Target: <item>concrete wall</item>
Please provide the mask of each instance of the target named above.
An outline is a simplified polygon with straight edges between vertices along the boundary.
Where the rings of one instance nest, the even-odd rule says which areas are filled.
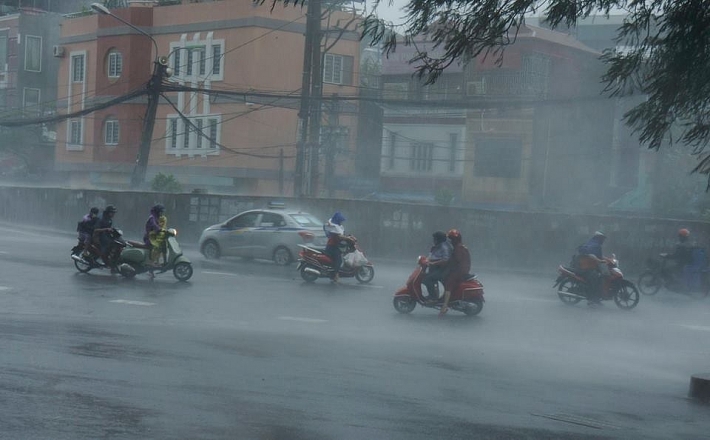
[[[347,217],[346,231],[358,237],[364,250],[373,257],[384,257],[415,261],[415,256],[428,252],[432,231],[439,229],[459,228],[472,254],[474,271],[478,267],[540,271],[554,276],[558,263],[567,263],[577,246],[588,239],[595,230],[603,230],[608,236],[604,249],[606,254],[616,253],[622,269],[635,273],[642,269],[647,258],[672,249],[678,228],[687,227],[698,244],[708,246],[710,237],[710,224],[700,222],[632,217],[582,216],[560,214],[494,211],[392,203],[325,199],[311,200],[279,199],[294,208],[298,207],[325,220],[337,209]],[[224,220],[244,210],[264,207],[272,199],[266,198],[208,195],[92,191],[46,188],[0,187],[0,220],[18,222],[74,231],[78,220],[92,206],[104,207],[109,203],[119,207],[114,224],[122,229],[127,237],[140,239],[151,205],[160,202],[166,206],[170,226],[178,229],[181,242],[195,244],[203,228]]]

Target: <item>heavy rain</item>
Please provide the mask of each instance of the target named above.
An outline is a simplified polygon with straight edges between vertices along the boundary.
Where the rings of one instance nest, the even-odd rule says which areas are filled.
[[[561,0],[525,1],[294,0],[0,0],[0,439],[405,439],[701,439],[710,433],[710,260],[710,214],[707,94],[700,93],[710,59],[705,53],[710,7],[700,2],[647,1],[648,11],[622,2],[583,0],[570,13]]]

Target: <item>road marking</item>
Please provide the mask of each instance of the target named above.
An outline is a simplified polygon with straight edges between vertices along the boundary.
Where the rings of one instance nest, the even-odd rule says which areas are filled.
[[[288,321],[293,321],[309,323],[323,323],[328,322],[328,320],[311,318],[294,317],[286,316],[281,316],[276,319]]]
[[[710,331],[710,327],[706,326],[691,325],[683,324],[676,324],[674,325],[678,326],[693,330],[706,331]]]
[[[108,301],[114,303],[131,305],[146,306],[150,306],[157,305],[154,303],[140,301],[126,300],[120,299],[118,300],[114,300]]]
[[[8,252],[6,251],[0,251],[0,254],[8,254]]]
[[[6,291],[11,289],[10,287],[4,286],[0,286],[0,291]]]
[[[613,425],[599,420],[567,414],[541,414],[531,413],[532,416],[541,417],[564,422],[596,429],[602,429],[606,428],[611,429],[623,429],[619,426]]]
[[[241,274],[223,272],[213,271],[202,271],[201,273],[210,275],[214,275],[233,276],[245,276]]]

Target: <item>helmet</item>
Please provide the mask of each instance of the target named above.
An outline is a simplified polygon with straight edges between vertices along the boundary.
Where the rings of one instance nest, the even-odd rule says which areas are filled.
[[[678,233],[679,237],[683,237],[688,238],[690,234],[690,232],[688,229],[684,228],[683,228],[678,231]]]
[[[446,241],[447,236],[445,235],[447,234],[442,231],[437,231],[432,234],[432,235],[434,242],[438,244],[443,242]]]
[[[116,213],[117,211],[116,207],[113,205],[108,205],[104,210],[104,212],[109,213]]]
[[[460,242],[462,241],[462,237],[460,232],[456,229],[452,229],[448,231],[447,236],[452,242]]]
[[[90,214],[97,215],[99,214],[99,208],[95,207],[92,207],[90,210]]]
[[[157,204],[151,208],[151,212],[158,214],[158,215],[164,212],[165,210],[165,209],[164,205],[161,204]]]
[[[338,225],[342,225],[342,223],[347,219],[339,212],[335,212],[332,217],[331,220],[331,222]]]

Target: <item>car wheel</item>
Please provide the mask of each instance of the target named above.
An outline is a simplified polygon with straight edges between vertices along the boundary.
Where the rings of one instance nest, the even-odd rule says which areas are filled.
[[[202,254],[208,259],[220,259],[220,250],[219,246],[216,241],[212,240],[208,240],[203,244],[202,249]]]
[[[284,266],[289,265],[293,261],[292,258],[291,253],[287,248],[283,246],[279,246],[274,250],[273,255],[273,260],[277,265]]]

